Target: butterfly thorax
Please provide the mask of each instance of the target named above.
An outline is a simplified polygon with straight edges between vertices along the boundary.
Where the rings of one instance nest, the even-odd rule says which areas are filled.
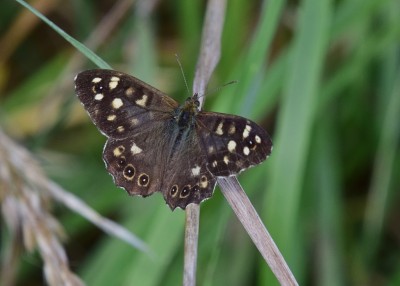
[[[174,115],[174,119],[175,119],[180,130],[187,129],[193,127],[195,123],[195,119],[197,114],[199,111],[199,103],[197,99],[197,95],[194,95],[194,96],[187,99],[184,104],[180,106],[175,110]]]

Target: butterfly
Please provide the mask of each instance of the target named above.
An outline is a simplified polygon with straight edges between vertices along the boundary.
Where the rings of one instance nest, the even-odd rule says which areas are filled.
[[[199,110],[199,95],[195,94],[187,99],[182,105],[162,92],[134,77],[115,70],[95,69],[81,72],[75,78],[75,86],[76,94],[96,126],[107,138],[103,153],[103,160],[116,185],[124,189],[131,195],[149,196],[156,192],[161,192],[166,202],[173,211],[177,207],[184,209],[191,203],[199,204],[204,200],[211,197],[215,188],[217,177],[235,176],[245,169],[263,162],[270,154],[272,149],[272,142],[266,131],[251,120],[239,116]]]

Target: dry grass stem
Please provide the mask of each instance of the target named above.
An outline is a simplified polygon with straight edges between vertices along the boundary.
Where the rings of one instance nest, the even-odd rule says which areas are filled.
[[[6,223],[10,230],[10,240],[14,240],[22,244],[24,248],[30,252],[37,248],[44,262],[44,273],[46,281],[50,285],[84,285],[81,281],[75,274],[70,271],[67,257],[60,240],[64,236],[62,229],[57,220],[53,217],[49,211],[49,205],[51,201],[49,193],[43,191],[37,183],[36,179],[44,176],[35,161],[33,160],[28,151],[18,146],[3,133],[0,131],[0,181],[1,185],[0,194],[0,202],[3,216]],[[15,257],[8,255],[6,263],[2,265],[0,281],[2,285],[11,285],[15,278],[10,276],[10,273],[16,273],[10,267],[16,266]],[[19,252],[16,251],[9,254],[16,254]],[[18,247],[14,244],[14,248]]]
[[[104,217],[103,217],[91,208],[85,203],[77,197],[70,193],[64,190],[54,182],[47,180],[43,180],[40,186],[46,189],[50,193],[53,198],[61,203],[73,211],[79,214],[98,227],[110,235],[120,239],[124,241],[134,247],[142,251],[147,252],[151,255],[151,252],[146,244],[136,236],[126,229],[120,225]]]
[[[286,263],[266,229],[254,208],[235,177],[229,178],[219,178],[218,182],[223,193],[250,236],[280,282],[284,285],[298,285]],[[210,0],[207,7],[206,15],[202,38],[202,43],[199,60],[197,65],[194,83],[194,93],[204,94],[204,91],[214,69],[220,58],[220,44],[225,12],[226,1]],[[195,285],[195,281],[189,281],[185,280],[186,275],[190,275],[189,267],[195,272],[197,254],[197,240],[196,243],[185,242],[185,260],[184,285]],[[199,224],[199,207],[195,206],[187,211],[187,215],[186,228],[197,229],[199,228],[190,224]],[[189,249],[189,244],[196,249]],[[186,238],[196,239],[187,235]],[[195,278],[193,274],[188,277]],[[204,96],[200,98],[204,101]],[[192,218],[198,219],[196,222]],[[198,214],[193,215],[194,211]]]
[[[298,285],[295,278],[289,268],[279,250],[261,220],[249,199],[237,180],[236,177],[224,178],[226,177],[221,177],[217,179],[222,192],[251,238],[265,260],[268,264],[282,286],[283,285]]]
[[[220,58],[221,36],[223,27],[225,11],[226,1],[222,0],[209,0],[207,7],[203,29],[200,53],[196,69],[193,87],[193,93],[204,94],[206,86]],[[197,248],[198,242],[198,235],[200,212],[200,206],[191,204],[186,209],[185,249],[184,262],[184,266],[183,285],[188,286],[196,285]],[[204,101],[204,95],[200,99],[201,106]]]
[[[51,215],[49,206],[53,198],[81,215],[106,232],[123,240],[137,248],[147,251],[147,246],[140,240],[128,231],[117,224],[101,216],[76,197],[64,190],[45,176],[40,167],[29,152],[11,140],[0,130],[0,202],[3,216],[11,234],[10,241],[22,243],[24,248],[28,251],[38,250],[44,262],[44,272],[47,282],[51,285],[83,285],[79,278],[69,270],[67,257],[60,240],[64,235],[62,228],[56,219]],[[7,263],[2,264],[0,281],[2,285],[12,285],[15,264],[18,246],[13,244],[4,259]]]
[[[199,58],[197,63],[193,87],[193,93],[204,94],[207,84],[220,58],[221,42],[221,37],[223,28],[226,2],[225,0],[209,0],[207,7],[204,24]],[[204,96],[200,98],[201,105],[203,104]]]
[[[186,216],[185,239],[185,247],[184,251],[185,255],[184,260],[184,266],[183,285],[187,286],[196,284],[196,273],[198,244],[199,224],[200,209],[199,205],[195,204],[189,204],[186,209]]]

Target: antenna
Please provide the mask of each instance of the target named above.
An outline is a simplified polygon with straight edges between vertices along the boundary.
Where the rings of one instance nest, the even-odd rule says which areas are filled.
[[[220,90],[224,87],[228,86],[229,85],[238,83],[238,81],[237,80],[233,80],[233,81],[228,82],[224,84],[221,86],[215,88],[211,90],[205,92],[205,94],[201,96],[204,96],[214,93]]]
[[[206,96],[206,95],[214,93],[218,91],[224,87],[233,84],[238,83],[238,81],[236,80],[232,80],[234,81],[231,81],[213,89],[209,91],[206,91],[203,95],[197,94],[197,98],[200,98]],[[185,85],[188,93],[188,97],[191,97],[192,95],[192,94],[189,89],[185,75],[183,69],[180,59],[178,55],[179,54],[175,54],[176,60],[180,68],[182,76],[184,80]]]
[[[189,89],[185,75],[183,69],[181,62],[179,58],[178,54],[175,54],[176,59],[181,71],[182,76],[183,76],[184,81],[188,94],[189,98],[191,95],[191,93]]]

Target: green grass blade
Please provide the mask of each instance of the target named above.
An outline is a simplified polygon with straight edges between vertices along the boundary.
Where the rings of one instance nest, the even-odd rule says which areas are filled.
[[[155,254],[155,257],[150,257],[143,253],[138,254],[134,261],[130,265],[130,272],[124,279],[123,285],[141,285],[145,286],[158,285],[162,285],[163,275],[170,269],[169,265],[178,251],[183,246],[184,224],[184,212],[178,210],[173,213],[166,206],[160,206],[154,217],[155,218],[149,228],[149,235],[143,238]]]
[[[248,51],[242,59],[236,63],[236,67],[230,78],[240,80],[233,92],[231,88],[226,88],[219,96],[216,104],[222,108],[217,111],[224,112],[241,111],[241,115],[248,116],[250,110],[254,108],[257,104],[255,99],[250,97],[252,94],[256,98],[257,94],[254,90],[254,81],[257,80],[262,73],[265,66],[265,62],[271,42],[275,33],[285,1],[283,0],[278,0],[274,1],[266,1],[260,14],[260,21],[257,26],[254,36]],[[226,100],[231,98],[233,93],[235,94],[235,100]]]
[[[29,10],[48,25],[55,31],[59,34],[81,52],[95,64],[100,68],[109,69],[111,69],[111,67],[91,50],[81,43],[73,38],[42,14],[37,10],[24,1],[22,0],[14,0],[16,1]]]
[[[395,161],[397,155],[400,138],[399,134],[400,126],[400,76],[400,68],[397,68],[394,74],[398,76],[394,77],[393,88],[387,95],[382,94],[382,98],[388,97],[382,125],[380,129],[380,138],[377,151],[375,157],[375,163],[370,192],[367,204],[364,229],[364,254],[368,261],[370,261],[379,243],[383,227],[388,210],[388,206],[390,198],[391,182],[393,182]],[[394,62],[399,63],[398,50],[394,57]]]
[[[313,202],[312,211],[302,211],[302,216],[315,223],[316,229],[314,237],[309,239],[315,239],[315,260],[318,262],[312,267],[314,268],[316,285],[335,286],[345,285],[345,267],[343,264],[345,253],[343,242],[344,227],[342,221],[344,208],[341,195],[343,191],[340,182],[340,177],[342,170],[338,147],[340,143],[337,136],[331,131],[335,129],[335,122],[336,118],[335,114],[328,114],[318,121],[316,128],[315,141],[312,145],[314,150],[311,156],[311,167],[308,172],[308,186],[311,191],[308,195],[306,201]]]
[[[294,44],[294,49],[291,61],[292,62],[287,86],[278,118],[277,129],[274,141],[276,146],[271,157],[271,179],[265,203],[266,209],[264,216],[267,222],[268,228],[300,284],[303,280],[297,276],[303,276],[300,267],[297,255],[301,246],[297,245],[296,231],[302,186],[307,162],[306,160],[309,148],[316,104],[318,100],[320,78],[328,45],[328,37],[330,29],[331,9],[331,0],[305,0],[302,4],[298,28]],[[269,281],[275,281],[270,277],[264,277]]]

